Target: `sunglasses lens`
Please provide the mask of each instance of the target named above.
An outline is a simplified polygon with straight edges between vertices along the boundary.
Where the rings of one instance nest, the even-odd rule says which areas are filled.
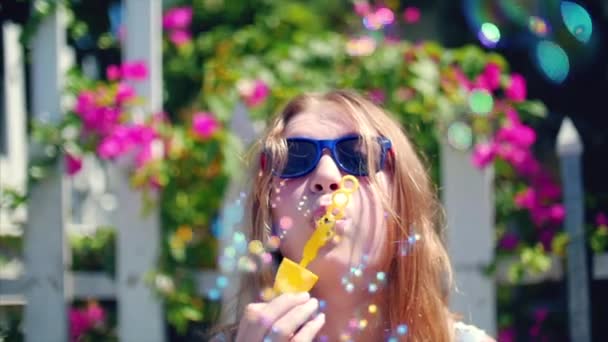
[[[288,139],[287,143],[288,147],[288,158],[285,167],[281,173],[281,177],[291,177],[299,175],[305,172],[314,166],[317,153],[317,148],[315,144],[309,141],[295,140]]]
[[[361,139],[355,137],[340,141],[336,146],[336,157],[344,169],[351,174],[358,176],[364,176],[368,174],[367,157],[363,143]]]

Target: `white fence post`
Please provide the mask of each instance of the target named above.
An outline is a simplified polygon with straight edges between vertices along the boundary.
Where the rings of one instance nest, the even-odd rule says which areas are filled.
[[[145,280],[147,273],[156,267],[160,251],[160,220],[157,209],[143,218],[142,213],[142,202],[140,192],[133,189],[130,185],[127,173],[118,167],[110,169],[110,174],[114,173],[112,180],[113,193],[117,195],[117,207],[114,214],[117,231],[117,274],[118,328],[120,341],[131,342],[152,342],[165,340],[164,318],[161,300]],[[134,85],[139,93],[146,101],[144,109],[147,113],[160,111],[162,107],[161,42],[161,0],[126,0],[124,4],[126,12],[125,17],[126,39],[123,46],[123,59],[127,61],[142,60],[146,62],[149,70],[149,78]]]
[[[443,141],[441,147],[441,172],[442,196],[447,215],[447,244],[454,269],[454,278],[456,285],[456,293],[452,293],[451,302],[451,307],[455,312],[463,314],[465,321],[470,321],[492,335],[496,334],[496,316],[495,287],[494,280],[485,276],[482,271],[484,266],[488,265],[493,259],[494,247],[494,219],[493,170],[490,166],[481,172],[472,165],[470,153],[459,152]]]
[[[68,340],[66,312],[66,300],[64,294],[64,248],[65,244],[64,233],[63,182],[62,159],[51,171],[50,174],[31,188],[28,209],[29,215],[24,234],[24,253],[26,265],[26,280],[25,335],[26,341],[50,341],[63,342]],[[33,39],[32,54],[32,107],[34,117],[52,122],[59,122],[61,113],[61,97],[64,82],[62,60],[66,45],[65,28],[65,11],[58,5],[56,10],[41,23]],[[39,146],[30,145],[30,153],[34,156],[43,153]]]
[[[584,342],[591,341],[590,296],[588,278],[588,269],[586,253],[586,242],[584,226],[584,199],[581,170],[581,158],[583,151],[583,146],[578,132],[569,118],[564,118],[557,139],[557,152],[560,158],[561,179],[564,191],[564,204],[566,208],[565,229],[570,240],[567,247],[567,267],[569,328],[571,340]]]
[[[2,126],[4,130],[0,139],[4,139],[5,153],[0,150],[0,188],[9,187],[21,192],[25,191],[27,176],[26,172],[27,160],[26,115],[25,92],[24,63],[23,53],[19,39],[21,31],[19,26],[7,21],[2,25],[4,70],[3,88],[4,109],[3,122]],[[4,216],[6,213],[0,211],[0,234],[5,230],[13,230],[9,218]]]

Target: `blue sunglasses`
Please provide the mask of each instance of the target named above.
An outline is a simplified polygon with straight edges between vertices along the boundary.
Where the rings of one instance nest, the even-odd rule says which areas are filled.
[[[288,150],[287,160],[285,166],[281,172],[273,171],[276,176],[283,178],[295,178],[303,176],[314,170],[321,158],[323,150],[327,148],[330,152],[333,159],[341,170],[349,174],[356,176],[366,176],[370,173],[367,163],[367,155],[363,149],[363,141],[361,137],[357,135],[349,135],[337,139],[329,140],[319,140],[298,137],[286,139]],[[377,139],[380,146],[379,170],[383,168],[386,157],[386,153],[390,150],[392,145],[390,140],[384,137],[378,137]]]

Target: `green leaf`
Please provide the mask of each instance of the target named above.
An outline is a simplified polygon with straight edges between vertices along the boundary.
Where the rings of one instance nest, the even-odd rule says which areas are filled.
[[[218,95],[214,95],[208,94],[205,98],[207,104],[210,110],[215,116],[215,117],[224,122],[228,121],[232,115],[232,111],[233,105],[227,101],[226,101],[225,97],[222,97]]]
[[[529,115],[540,118],[545,118],[547,115],[547,109],[545,105],[540,101],[534,100],[527,101],[515,104],[515,107],[520,113]]]

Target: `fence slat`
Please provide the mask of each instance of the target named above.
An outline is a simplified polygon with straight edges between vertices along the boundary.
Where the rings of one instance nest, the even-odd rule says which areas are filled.
[[[586,258],[586,247],[584,227],[584,202],[581,170],[581,156],[583,152],[582,142],[571,120],[567,117],[561,125],[557,140],[557,151],[560,158],[560,168],[564,194],[564,203],[566,210],[565,229],[569,237],[569,242],[567,247],[568,299],[570,340],[585,342],[591,340],[588,272]]]
[[[482,274],[483,267],[489,264],[493,259],[494,206],[493,189],[493,168],[488,168],[482,171],[475,168],[470,161],[470,154],[457,151],[443,141],[441,147],[441,181],[443,190],[442,196],[447,215],[447,244],[454,269],[454,279],[457,289],[456,293],[452,293],[451,306],[453,310],[464,315],[465,319],[475,324],[493,336],[496,331],[496,312],[494,280]]]
[[[156,209],[144,217],[142,213],[143,205],[140,192],[133,189],[130,185],[126,170],[118,166],[109,169],[112,191],[117,197],[117,208],[114,213],[115,225],[117,229],[117,271],[118,329],[120,341],[129,342],[161,342],[166,340],[162,302],[145,279],[148,272],[156,267],[160,251],[160,220]],[[134,84],[137,91],[145,100],[144,111],[148,113],[160,111],[162,107],[161,46],[162,42],[161,29],[161,0],[156,0],[124,0],[126,37],[123,47],[123,60],[128,61],[140,60],[147,63],[149,74],[148,80]]]
[[[20,191],[25,189],[27,156],[26,123],[25,86],[23,54],[19,38],[21,30],[18,25],[5,21],[2,25],[3,45],[4,73],[3,83],[4,115],[0,116],[5,121],[0,125],[4,130],[0,139],[4,142],[5,151],[0,150],[0,167],[3,171],[0,175],[0,187],[9,186]]]
[[[63,342],[67,340],[66,300],[64,294],[64,255],[65,238],[63,230],[64,210],[62,203],[63,194],[62,163],[58,164],[46,178],[31,188],[28,206],[29,217],[24,233],[24,256],[26,264],[26,303],[24,319],[26,341],[52,341]],[[33,39],[32,52],[32,104],[34,117],[54,122],[59,121],[61,113],[61,97],[64,81],[62,59],[64,55],[66,42],[65,31],[65,13],[60,5],[56,10],[46,18],[40,25]],[[32,156],[41,153],[39,146],[32,144],[29,149]]]

